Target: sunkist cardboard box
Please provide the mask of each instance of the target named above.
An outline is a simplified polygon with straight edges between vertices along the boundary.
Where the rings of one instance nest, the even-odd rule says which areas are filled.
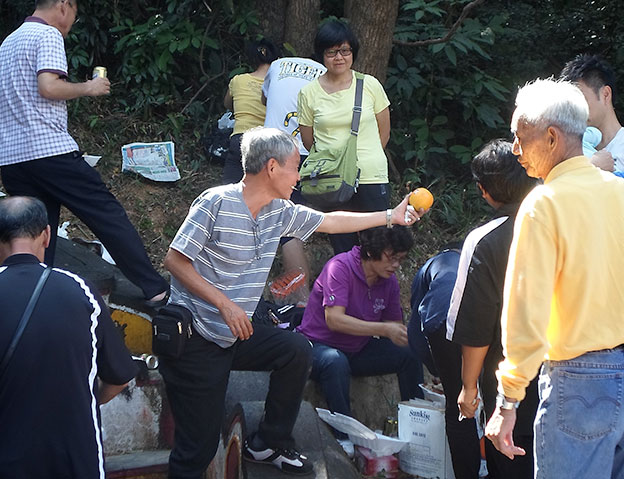
[[[399,464],[402,471],[424,478],[455,479],[445,430],[444,407],[439,403],[423,400],[413,399],[409,401],[398,403],[398,433],[399,439],[408,442],[399,453]]]

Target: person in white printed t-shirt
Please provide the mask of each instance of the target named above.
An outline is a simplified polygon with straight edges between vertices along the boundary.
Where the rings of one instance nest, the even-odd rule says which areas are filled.
[[[266,106],[265,127],[276,128],[285,132],[293,137],[298,145],[302,163],[306,159],[309,153],[302,143],[299,128],[297,110],[297,100],[298,94],[302,87],[322,75],[326,70],[325,66],[309,58],[291,57],[283,57],[272,62],[266,75],[262,89],[262,101]],[[309,282],[310,274],[309,267],[303,248],[303,242],[295,238],[283,238],[281,242],[284,266],[285,271],[301,269],[306,275],[305,287],[306,291],[305,297],[309,296]],[[294,190],[291,199],[294,203],[305,204],[304,200],[299,190]]]

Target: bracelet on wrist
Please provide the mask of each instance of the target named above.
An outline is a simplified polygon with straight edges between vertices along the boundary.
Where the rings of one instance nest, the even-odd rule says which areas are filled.
[[[392,223],[392,209],[387,209],[386,212],[386,227],[388,228],[392,228],[393,224]]]
[[[514,410],[518,408],[520,403],[520,401],[509,401],[504,395],[499,393],[497,396],[496,401],[496,406],[503,410]]]

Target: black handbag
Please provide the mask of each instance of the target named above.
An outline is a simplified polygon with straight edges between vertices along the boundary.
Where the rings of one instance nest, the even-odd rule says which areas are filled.
[[[277,326],[289,330],[293,330],[300,325],[302,320],[305,307],[298,307],[294,304],[289,304],[281,306],[265,300],[262,296],[252,317],[253,324],[262,324],[272,326]]]
[[[152,319],[153,334],[152,341],[152,350],[154,354],[168,356],[174,358],[178,358],[182,355],[187,339],[192,336],[192,321],[193,317],[191,311],[181,305],[168,304],[160,309]]]

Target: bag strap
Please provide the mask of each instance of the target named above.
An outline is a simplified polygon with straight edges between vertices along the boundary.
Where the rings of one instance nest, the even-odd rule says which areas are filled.
[[[364,76],[359,73],[355,73],[356,79],[356,84],[355,101],[353,111],[352,121],[351,128],[351,134],[357,137],[358,133],[362,109],[363,85],[364,81]]]
[[[9,346],[0,365],[0,378],[2,377],[27,325],[52,268],[46,267],[40,277],[36,285],[29,301],[19,322],[18,326]]]

